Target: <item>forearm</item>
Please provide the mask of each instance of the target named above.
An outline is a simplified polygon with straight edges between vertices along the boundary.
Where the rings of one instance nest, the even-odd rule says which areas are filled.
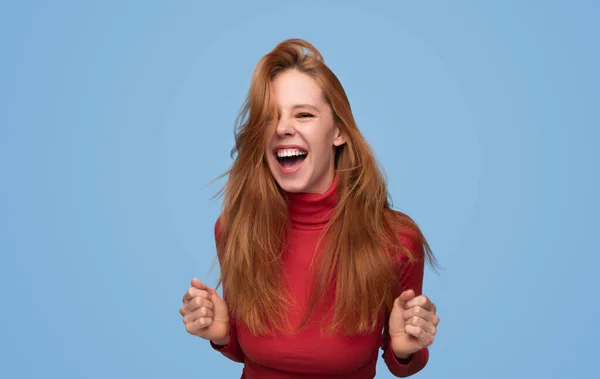
[[[231,320],[231,325],[228,337],[222,339],[218,339],[213,341],[211,339],[210,344],[214,349],[233,361],[243,363],[245,359],[243,351],[239,345],[237,338],[237,334],[235,322]]]
[[[407,356],[396,356],[390,345],[388,345],[388,351],[384,353],[383,357],[386,364],[392,374],[397,377],[406,377],[411,376],[420,371],[426,366],[429,356],[429,352],[427,348],[422,349],[414,353]]]

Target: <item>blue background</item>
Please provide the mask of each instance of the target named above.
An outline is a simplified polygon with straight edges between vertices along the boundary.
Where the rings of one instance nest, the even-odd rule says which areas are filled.
[[[598,1],[324,1],[264,1],[205,4],[199,1],[39,1],[3,2],[0,6],[0,301],[0,378],[238,378],[242,367],[213,352],[207,343],[186,333],[177,309],[191,278],[196,276],[214,286],[217,276],[212,228],[221,204],[212,198],[224,181],[204,186],[229,167],[233,125],[258,59],[283,39],[300,36],[314,43],[346,88],[358,123],[386,172],[395,206],[409,214],[421,225],[444,269],[438,274],[427,270],[424,291],[437,303],[442,320],[429,365],[417,378],[586,378],[595,375],[598,349],[599,193],[600,62],[598,45],[600,8]],[[377,377],[391,377],[380,359]]]

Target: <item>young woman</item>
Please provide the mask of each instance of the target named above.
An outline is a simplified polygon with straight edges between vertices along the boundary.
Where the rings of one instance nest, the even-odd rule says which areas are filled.
[[[225,187],[222,213],[215,224],[215,237],[223,287],[223,299],[211,288],[194,278],[184,297],[180,312],[188,332],[210,341],[212,347],[230,359],[244,364],[242,377],[249,379],[284,378],[331,378],[364,379],[374,377],[379,348],[391,373],[401,378],[419,372],[428,362],[428,346],[433,342],[439,321],[434,304],[422,292],[424,261],[435,264],[435,260],[419,228],[407,215],[391,209],[384,180],[371,151],[356,125],[343,87],[324,62],[318,50],[304,40],[292,39],[282,42],[262,58],[256,68],[236,132],[235,158]]]

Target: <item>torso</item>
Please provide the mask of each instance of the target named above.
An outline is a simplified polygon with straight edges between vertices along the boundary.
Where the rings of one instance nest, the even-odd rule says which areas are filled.
[[[331,335],[326,329],[328,324],[323,324],[321,317],[323,308],[330,309],[334,299],[332,289],[322,305],[313,313],[308,325],[298,333],[289,335],[279,333],[272,336],[254,336],[242,325],[238,323],[238,341],[248,361],[245,370],[253,371],[251,377],[265,377],[280,372],[301,375],[315,375],[320,374],[324,377],[365,378],[374,376],[378,350],[381,345],[381,327],[374,333],[357,336],[347,336],[340,332]],[[287,289],[295,304],[291,309],[283,309],[294,328],[299,326],[307,309],[310,286],[310,266],[314,256],[314,250],[321,230],[292,229],[288,247],[283,256],[283,267],[285,274]],[[379,324],[383,325],[383,318]]]

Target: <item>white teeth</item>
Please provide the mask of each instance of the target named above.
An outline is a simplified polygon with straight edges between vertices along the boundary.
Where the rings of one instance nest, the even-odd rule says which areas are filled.
[[[277,156],[280,157],[288,157],[295,156],[306,155],[307,153],[303,151],[301,151],[297,149],[283,149],[277,151]]]

